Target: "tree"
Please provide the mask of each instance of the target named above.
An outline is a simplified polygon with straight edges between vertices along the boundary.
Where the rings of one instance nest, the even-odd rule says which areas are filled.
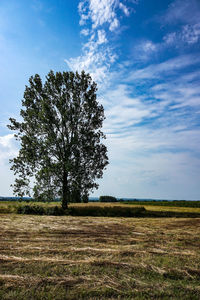
[[[90,76],[83,71],[81,74],[70,72],[56,72],[50,71],[44,84],[38,74],[29,78],[29,85],[25,87],[24,97],[22,101],[22,108],[20,112],[23,122],[18,122],[15,118],[10,118],[11,124],[7,126],[15,132],[15,138],[19,141],[21,146],[18,156],[11,160],[12,165],[11,168],[18,177],[14,183],[14,194],[25,194],[31,195],[29,188],[30,182],[33,182],[33,197],[41,198],[50,200],[58,197],[62,197],[62,207],[65,209],[71,198],[75,197],[76,201],[82,196],[85,202],[91,190],[99,187],[95,180],[103,176],[103,171],[108,163],[107,148],[101,141],[106,137],[101,130],[105,118],[103,106],[98,103],[96,94],[97,90],[97,85],[92,80]]]

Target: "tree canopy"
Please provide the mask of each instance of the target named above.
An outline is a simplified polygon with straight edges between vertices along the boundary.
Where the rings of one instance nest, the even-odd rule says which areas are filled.
[[[50,71],[46,78],[44,84],[38,74],[29,78],[29,85],[25,87],[24,97],[22,101],[22,108],[20,112],[22,121],[20,122],[13,118],[9,118],[11,123],[8,127],[15,132],[15,138],[19,141],[21,146],[18,156],[11,160],[12,165],[11,168],[17,177],[13,186],[14,193],[19,196],[29,195],[33,194],[34,198],[51,200],[57,197],[62,197],[62,207],[67,209],[67,205],[71,198],[78,199],[83,198],[85,202],[90,192],[99,185],[94,181],[103,176],[103,171],[108,163],[107,149],[101,140],[106,138],[101,129],[105,118],[103,106],[98,103],[96,94],[97,90],[97,84],[93,82],[91,76],[83,71],[82,74],[70,72],[56,72]]]

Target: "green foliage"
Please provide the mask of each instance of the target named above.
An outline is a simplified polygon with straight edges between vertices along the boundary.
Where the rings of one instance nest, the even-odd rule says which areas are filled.
[[[15,210],[19,214],[47,215],[52,215],[59,216],[63,215],[82,216],[107,217],[131,217],[154,218],[200,218],[200,213],[192,212],[186,212],[164,211],[153,211],[147,210],[143,207],[136,207],[114,206],[71,206],[67,209],[64,210],[62,207],[56,206],[27,205],[21,205],[17,207],[16,206]],[[0,213],[11,213],[15,211],[11,207],[3,208],[0,207]]]
[[[45,210],[45,214],[50,215],[59,216],[63,215],[67,215],[69,213],[61,207],[55,206],[53,207],[47,207]]]
[[[43,215],[45,214],[45,210],[44,207],[37,205],[25,205],[23,206],[19,206],[17,209],[17,213],[20,214],[28,214]]]
[[[117,202],[117,198],[112,196],[100,196],[99,199],[100,202]]]
[[[71,193],[71,199],[70,199],[72,203],[81,203],[81,193],[79,189],[73,189]]]
[[[71,207],[66,210],[65,210],[61,207],[56,206],[52,207],[45,207],[37,205],[26,205],[22,206],[17,207],[17,213],[20,214],[46,215],[56,215],[54,216],[63,215],[82,216],[86,216],[119,217],[134,217],[141,216],[143,215],[145,211],[144,207],[134,207],[136,208],[130,207],[123,207],[117,206],[113,207],[109,207],[87,206],[79,206]]]
[[[156,201],[157,200],[147,201],[142,201],[138,200],[130,201],[124,201],[121,199],[120,199],[121,201],[120,202],[124,204],[137,205],[146,205],[159,206],[176,207],[189,207],[200,208],[200,201],[195,201],[177,200],[169,201],[165,200],[165,201],[160,200]]]
[[[145,213],[145,208],[143,207],[129,207],[115,206],[111,207],[105,206],[106,207],[94,206],[79,206],[74,207],[70,207],[69,212],[70,215],[75,216],[89,216],[108,217],[136,217],[141,216]]]
[[[61,207],[56,206],[52,207],[45,207],[37,205],[24,205],[17,207],[17,213],[20,214],[25,214],[42,215],[50,215],[59,216],[68,214],[66,210],[65,210]]]
[[[25,87],[24,97],[22,101],[22,108],[20,112],[23,122],[18,122],[15,118],[10,118],[10,122],[9,129],[14,130],[16,139],[20,142],[21,146],[18,156],[11,160],[12,166],[11,168],[18,177],[13,186],[14,193],[18,196],[31,195],[30,184],[31,177],[35,183],[33,189],[33,197],[39,201],[43,200],[50,201],[58,197],[62,197],[62,205],[65,209],[69,200],[79,202],[83,195],[88,193],[99,186],[95,181],[103,176],[103,171],[108,163],[107,149],[101,141],[106,137],[101,130],[102,125],[105,118],[103,106],[98,103],[96,95],[97,87],[96,83],[92,81],[91,77],[83,71],[81,74],[70,72],[56,72],[50,71],[44,84],[38,74],[29,78],[29,85]]]
[[[82,197],[82,202],[84,203],[88,203],[89,199],[87,194],[84,194]]]

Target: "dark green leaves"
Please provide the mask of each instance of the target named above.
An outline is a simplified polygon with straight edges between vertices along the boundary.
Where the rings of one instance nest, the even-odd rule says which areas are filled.
[[[16,137],[21,143],[21,148],[18,157],[12,160],[12,168],[15,173],[19,175],[20,181],[16,179],[16,187],[14,191],[17,195],[28,190],[23,187],[28,186],[27,178],[33,177],[34,184],[33,191],[37,198],[45,197],[50,199],[58,196],[62,196],[64,207],[71,197],[70,195],[77,199],[84,195],[86,200],[89,191],[99,186],[95,183],[95,178],[101,178],[103,174],[103,170],[108,163],[107,148],[100,142],[105,137],[103,133],[100,129],[105,118],[103,106],[98,103],[96,95],[97,87],[89,75],[84,72],[80,74],[71,72],[56,72],[50,71],[44,84],[38,74],[29,78],[29,86],[25,87],[24,97],[22,101],[22,108],[20,114],[24,121],[20,123],[13,118],[10,118],[11,125],[8,125],[9,128],[16,131]]]

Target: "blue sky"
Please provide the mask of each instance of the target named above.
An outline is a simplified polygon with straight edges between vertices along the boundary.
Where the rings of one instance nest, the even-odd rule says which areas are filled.
[[[194,0],[137,0],[86,0],[82,1],[52,0],[0,0],[0,100],[1,104],[0,131],[0,195],[13,195],[10,185],[14,179],[7,160],[16,155],[18,148],[12,134],[6,127],[10,116],[18,118],[25,86],[30,76],[38,73],[44,78],[49,71],[82,70],[89,72],[98,84],[98,96],[105,109],[106,119],[103,129],[107,136],[106,144],[109,151],[110,164],[99,182],[100,186],[93,196],[107,194],[119,197],[178,199],[200,199],[200,67],[200,0]]]

